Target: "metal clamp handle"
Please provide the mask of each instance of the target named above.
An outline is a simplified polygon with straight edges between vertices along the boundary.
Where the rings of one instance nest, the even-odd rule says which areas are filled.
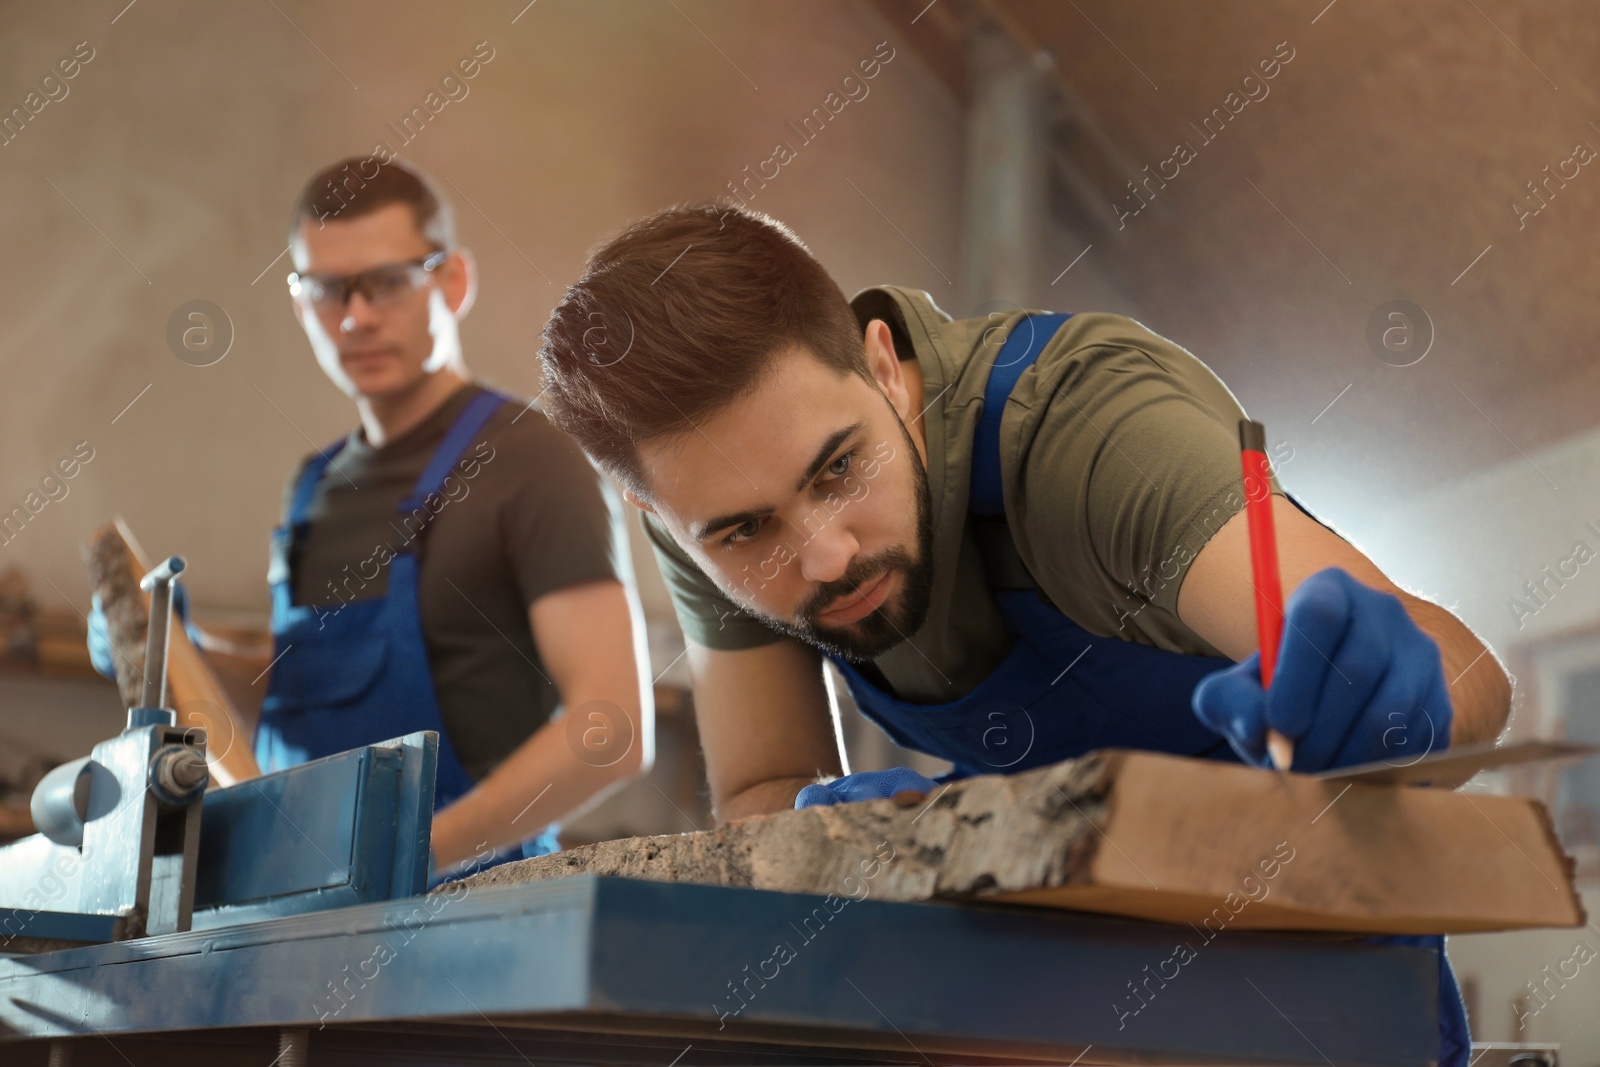
[[[161,708],[165,707],[167,659],[173,584],[186,565],[182,557],[172,556],[153,569],[140,581],[140,588],[151,595],[151,600],[141,706],[145,708]]]

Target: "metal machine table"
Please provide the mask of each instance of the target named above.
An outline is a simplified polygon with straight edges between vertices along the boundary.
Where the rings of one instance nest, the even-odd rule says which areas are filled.
[[[1208,942],[1193,928],[1020,907],[851,901],[755,890],[583,876],[516,887],[464,887],[454,896],[419,897],[0,960],[0,1063],[44,1066],[53,1042],[72,1064],[273,1064],[281,1036],[303,1029],[307,1063],[348,1065],[533,1063],[710,1064],[1078,1062],[1121,1063],[1425,1064],[1435,1047],[1436,952],[1329,937],[1221,932]],[[1196,951],[1171,980],[1153,978],[1181,940]]]

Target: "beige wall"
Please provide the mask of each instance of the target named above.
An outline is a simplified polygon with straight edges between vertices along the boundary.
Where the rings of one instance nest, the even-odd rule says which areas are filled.
[[[1427,494],[1379,507],[1361,543],[1398,580],[1450,606],[1519,671],[1518,649],[1570,632],[1600,627],[1600,581],[1595,564],[1571,565],[1561,587],[1546,579],[1542,605],[1527,596],[1523,584],[1542,580],[1542,571],[1572,557],[1578,540],[1600,551],[1600,539],[1586,528],[1589,522],[1600,526],[1600,433],[1588,433],[1439,487]],[[1587,929],[1533,931],[1451,938],[1451,955],[1461,975],[1477,979],[1479,1016],[1472,1021],[1479,1039],[1563,1042],[1564,1063],[1593,1063],[1600,1059],[1600,1020],[1593,1010],[1600,983],[1591,967],[1581,967],[1564,989],[1550,984],[1546,1006],[1530,1001],[1536,1012],[1519,1031],[1512,998],[1547,979],[1546,965],[1558,972],[1579,943],[1600,952],[1600,933],[1591,922]],[[1550,709],[1540,707],[1529,677],[1519,677],[1511,727],[1521,734],[1548,732]],[[1584,885],[1587,907],[1594,916],[1600,884],[1591,877]],[[1513,610],[1513,601],[1535,610]]]
[[[536,391],[536,333],[591,245],[633,217],[676,201],[711,198],[795,134],[788,130],[894,31],[867,7],[838,0],[792,5],[716,2],[565,4],[545,0],[511,23],[519,5],[279,5],[138,4],[126,11],[13,6],[0,19],[0,104],[16,103],[81,40],[95,55],[0,155],[1,209],[12,283],[0,291],[0,504],[19,502],[56,460],[86,440],[95,457],[0,555],[31,570],[48,607],[65,607],[45,578],[82,609],[88,597],[77,542],[114,511],[124,514],[150,554],[184,553],[199,607],[264,617],[266,540],[292,463],[353,425],[353,407],[318,372],[284,294],[284,224],[290,200],[316,167],[384,140],[455,188],[460,234],[483,268],[480,301],[462,328],[468,363],[482,377],[527,396]],[[877,78],[750,202],[790,222],[847,290],[886,280],[926,287],[949,304],[956,271],[962,129],[959,105],[902,43]],[[236,330],[231,352],[214,367],[187,366],[168,351],[165,322],[179,304],[200,297],[224,307]],[[483,40],[495,56],[407,147],[389,128]]]
[[[537,2],[511,24],[521,5],[336,4],[218,5],[175,1],[99,8],[9,5],[0,15],[0,106],[9,110],[84,39],[95,56],[0,154],[0,220],[10,281],[0,292],[0,509],[19,503],[51,466],[85,440],[95,457],[0,555],[30,570],[46,607],[86,606],[87,587],[77,543],[114,511],[126,516],[150,553],[184,553],[199,608],[265,619],[265,542],[293,461],[352,425],[352,407],[318,372],[283,292],[284,221],[290,199],[315,167],[388,138],[406,158],[455,183],[461,235],[483,268],[481,300],[462,328],[469,363],[480,376],[521,394],[536,393],[536,332],[591,244],[632,217],[675,201],[712,197],[759,160],[881,40],[899,48],[862,101],[851,104],[751,203],[789,221],[849,291],[881,280],[926,287],[952,313],[966,312],[945,278],[958,279],[963,133],[960,105],[869,6],[838,0],[785,4],[675,0],[675,4]],[[1515,461],[1405,505],[1352,493],[1329,507],[1396,576],[1442,597],[1500,648],[1519,638],[1504,602],[1593,518],[1600,445],[1582,440],[1532,455],[1558,491]],[[1457,939],[1457,960],[1480,975],[1488,1036],[1505,1036],[1509,994],[1566,946],[1566,933]],[[1175,300],[1147,300],[1149,317],[1088,258],[1049,291],[1054,307],[1133,313],[1208,358],[1223,350],[1217,329]],[[226,308],[237,333],[229,355],[213,367],[189,367],[168,350],[165,322],[179,304],[202,297]],[[408,147],[387,129],[482,40],[495,57]],[[1540,1020],[1539,1039],[1566,1037],[1593,1060],[1600,1038],[1576,1036],[1594,992],[1578,990]],[[1597,578],[1587,573],[1535,620],[1540,629],[1593,620]],[[1088,241],[1053,230],[1050,253],[1064,266]],[[640,574],[657,618],[666,612],[647,558]],[[1238,332],[1233,347],[1267,351],[1284,348]],[[1444,549],[1420,549],[1419,528]]]

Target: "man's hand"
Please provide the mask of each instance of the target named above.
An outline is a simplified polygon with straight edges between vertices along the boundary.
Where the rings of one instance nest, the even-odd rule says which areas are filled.
[[[1226,737],[1243,760],[1259,766],[1266,763],[1265,731],[1275,728],[1295,743],[1294,770],[1310,772],[1380,760],[1406,765],[1450,744],[1453,712],[1438,645],[1414,623],[1399,599],[1366,586],[1336,567],[1309,576],[1288,600],[1283,641],[1271,689],[1262,691],[1258,653],[1201,681],[1193,696],[1193,709],[1206,725]]]
[[[886,798],[907,790],[926,793],[936,788],[936,782],[909,768],[899,767],[880,771],[860,772],[835,779],[826,783],[813,783],[802,789],[796,797],[794,807],[798,809],[814,806],[824,806],[865,800]]]
[[[1363,730],[1375,728],[1379,749],[1375,758],[1403,762],[1454,744],[1491,741],[1504,729],[1510,709],[1511,682],[1496,656],[1463,622],[1446,609],[1401,589],[1357,548],[1276,493],[1272,498],[1283,587],[1291,606],[1302,584],[1333,567],[1363,586],[1350,604],[1334,595],[1334,610],[1358,615],[1357,642],[1341,654],[1353,656],[1360,642],[1370,642],[1367,627],[1386,627],[1423,657],[1431,654],[1415,643],[1416,635],[1391,613],[1383,623],[1371,607],[1373,591],[1396,597],[1413,624],[1435,644],[1449,686],[1425,702],[1435,734],[1430,745],[1426,718],[1418,729],[1404,723],[1405,709],[1387,708],[1379,718],[1400,710],[1403,718],[1363,724]],[[1193,560],[1178,592],[1179,618],[1221,654],[1244,661],[1257,646],[1247,512],[1242,508],[1212,535]],[[1312,651],[1333,684],[1352,689],[1363,685],[1364,666],[1353,675],[1340,658],[1341,641],[1351,640],[1345,631],[1319,638],[1308,629],[1296,636],[1293,628],[1301,624],[1292,616],[1284,638],[1311,639],[1350,681],[1349,685]],[[1227,698],[1227,688],[1209,697],[1200,717],[1213,725],[1238,717],[1231,710],[1243,696]],[[1375,649],[1378,664],[1405,660],[1411,655],[1398,647]],[[1341,744],[1329,742],[1321,758],[1341,763],[1358,762],[1354,755],[1340,756]],[[1323,742],[1320,734],[1305,741],[1313,748],[1295,762],[1296,769],[1311,769],[1310,757]],[[1241,667],[1260,693],[1254,661]],[[1260,751],[1254,736],[1240,735],[1250,751]],[[1229,668],[1211,684],[1222,686],[1235,669]],[[1307,687],[1293,698],[1303,702],[1313,698]],[[1314,705],[1304,703],[1299,714],[1315,715]],[[1450,719],[1441,722],[1438,708],[1449,707]],[[1259,721],[1267,712],[1261,709],[1252,716]],[[1278,670],[1291,670],[1287,661]],[[1280,697],[1271,706],[1284,706]]]
[[[91,599],[91,609],[87,619],[87,645],[92,665],[97,672],[112,681],[116,681],[115,653],[108,634],[108,622],[99,593],[93,593]],[[195,638],[195,629],[189,624],[186,588],[179,582],[172,584],[172,604],[173,612],[189,634],[193,643],[200,644]]]
[[[111,680],[116,681],[114,653],[108,634],[108,622],[98,593],[93,593],[91,601],[91,610],[87,618],[87,645],[92,664],[97,673]]]

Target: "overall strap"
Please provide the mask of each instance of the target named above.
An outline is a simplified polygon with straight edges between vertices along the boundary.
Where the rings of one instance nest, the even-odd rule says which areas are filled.
[[[316,486],[334,458],[344,446],[347,439],[342,438],[320,452],[307,463],[298,479],[289,512],[287,525],[293,528],[304,524]]]
[[[401,502],[400,508],[403,513],[414,513],[425,506],[425,500],[441,491],[445,479],[468,446],[502,404],[510,398],[493,390],[485,390],[470,400],[459,414],[435,451],[408,498]]]
[[[973,440],[968,507],[974,518],[974,530],[991,589],[1015,589],[1038,588],[1018,553],[1005,518],[1000,447],[1001,421],[1010,393],[1020,378],[1071,313],[1040,313],[1017,320],[995,359],[986,384],[981,417]]]

